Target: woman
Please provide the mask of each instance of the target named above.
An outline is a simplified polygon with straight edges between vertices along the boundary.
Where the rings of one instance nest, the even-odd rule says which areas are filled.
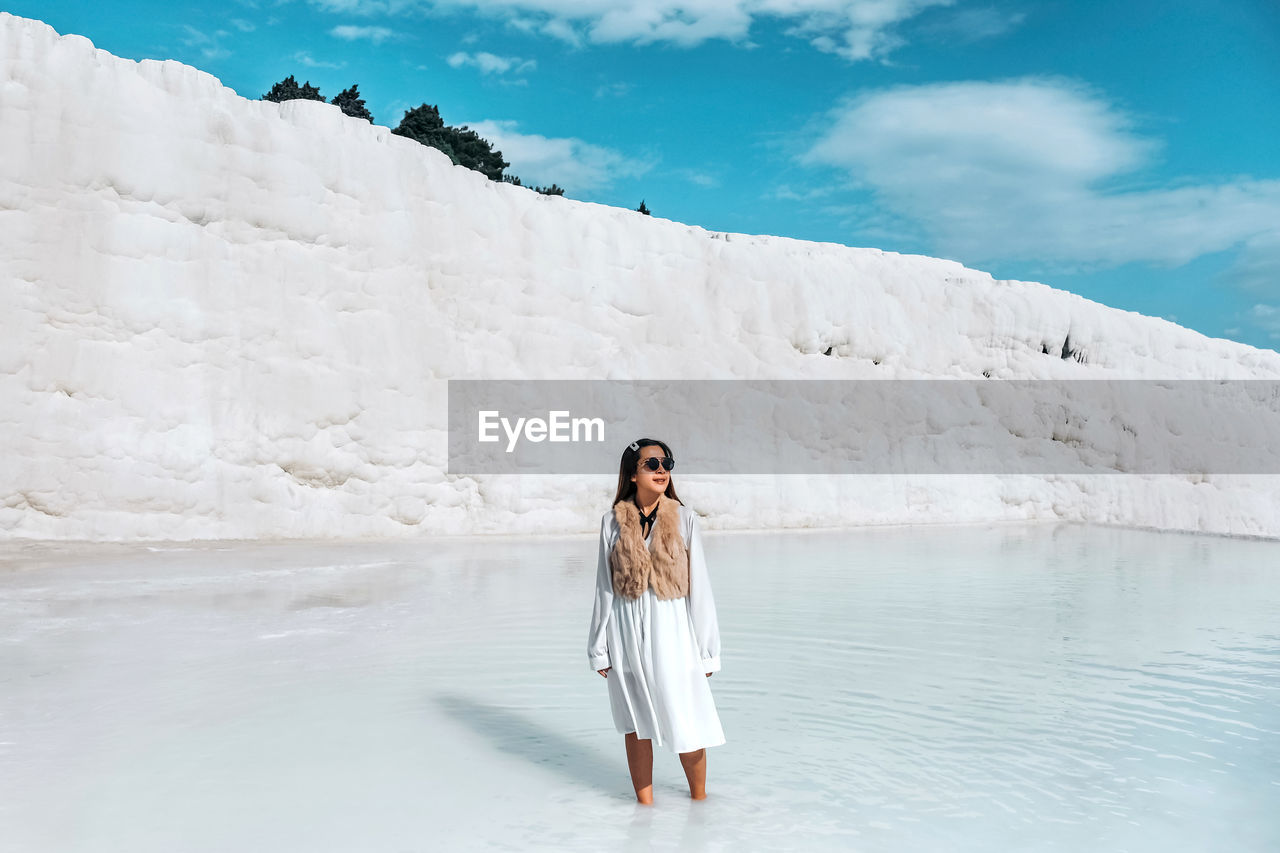
[[[679,754],[693,799],[705,799],[706,747],[721,745],[725,740],[707,678],[721,667],[718,622],[695,513],[684,506],[677,496],[669,475],[675,464],[668,446],[659,440],[645,438],[633,443],[623,451],[614,506],[603,516],[594,606],[588,642],[590,666],[606,678],[615,728],[624,735],[629,767],[638,802],[652,805],[652,741]]]

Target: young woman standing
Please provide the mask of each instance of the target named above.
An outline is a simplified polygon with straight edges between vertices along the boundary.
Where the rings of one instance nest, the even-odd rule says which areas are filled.
[[[704,557],[697,516],[679,501],[670,477],[675,462],[666,443],[648,438],[632,443],[623,451],[614,506],[602,519],[595,599],[588,641],[589,665],[607,679],[611,710],[616,729],[624,734],[629,767],[638,802],[652,804],[652,742],[679,754],[693,799],[705,799],[706,748],[726,743],[707,678],[720,668],[720,644],[717,615]]]

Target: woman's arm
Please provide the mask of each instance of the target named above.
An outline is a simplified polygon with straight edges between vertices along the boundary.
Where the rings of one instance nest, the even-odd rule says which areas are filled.
[[[690,513],[690,529],[688,537],[689,575],[688,607],[704,673],[720,671],[720,641],[717,614],[705,559],[697,515]]]
[[[588,653],[591,670],[597,671],[611,667],[609,655],[606,629],[612,606],[613,593],[611,571],[608,560],[609,544],[608,540],[611,527],[611,517],[607,514],[602,521],[594,604],[588,640]]]

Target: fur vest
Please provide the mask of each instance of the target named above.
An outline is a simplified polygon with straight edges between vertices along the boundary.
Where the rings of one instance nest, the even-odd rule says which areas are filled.
[[[658,500],[656,518],[653,523],[652,543],[647,549],[641,533],[639,510],[632,499],[621,500],[612,508],[619,527],[619,534],[610,553],[609,560],[612,571],[612,583],[615,594],[633,599],[639,598],[651,584],[657,598],[667,600],[687,596],[689,586],[689,563],[687,547],[680,530],[679,502],[662,494]]]

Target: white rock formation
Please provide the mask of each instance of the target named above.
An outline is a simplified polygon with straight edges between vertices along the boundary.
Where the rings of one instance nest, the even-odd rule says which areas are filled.
[[[207,74],[179,63],[123,60],[38,22],[0,13],[0,537],[96,540],[414,536],[428,534],[592,532],[612,496],[614,477],[457,477],[444,472],[447,378],[981,378],[1280,378],[1280,354],[1205,336],[1163,320],[1115,309],[1036,283],[998,281],[954,262],[775,237],[717,233],[616,208],[535,194],[451,165],[444,155],[318,102],[245,100]],[[682,497],[716,528],[1057,519],[1280,537],[1280,502],[1276,476],[1077,476],[1073,477],[677,477]],[[1058,357],[1067,332],[1086,362]]]

